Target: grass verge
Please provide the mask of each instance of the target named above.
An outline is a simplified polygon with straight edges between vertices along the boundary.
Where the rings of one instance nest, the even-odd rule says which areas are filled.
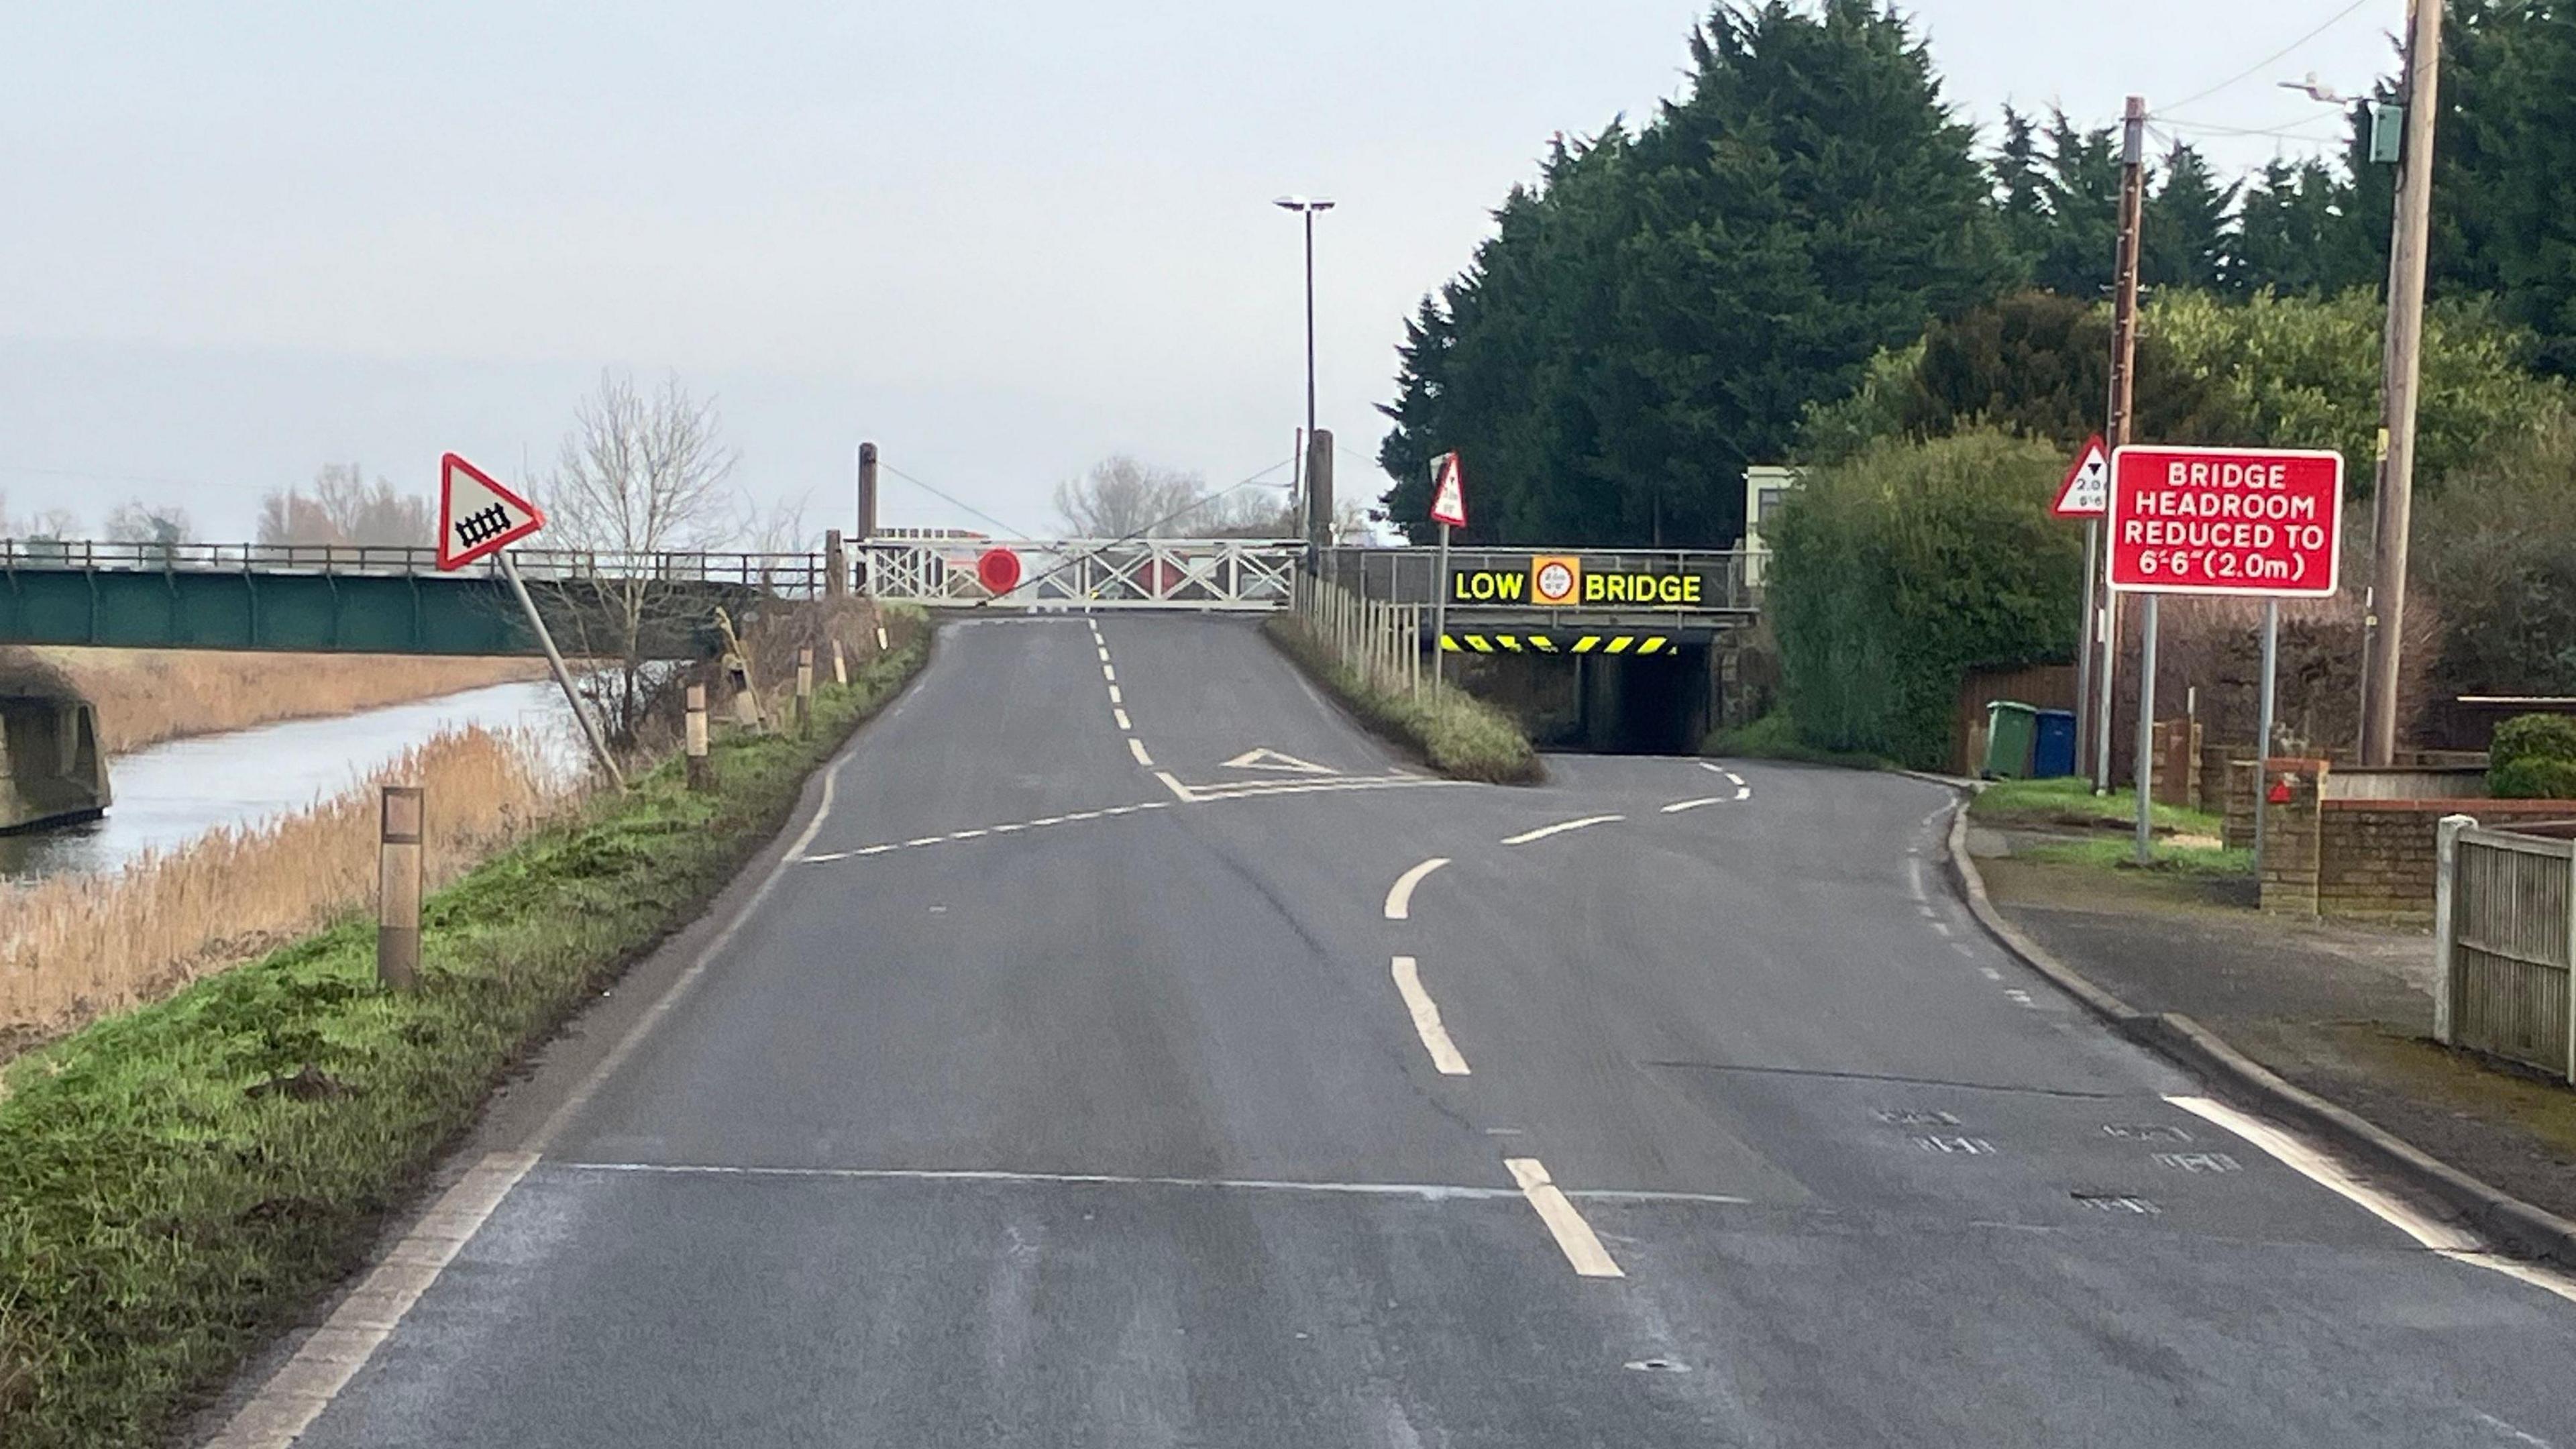
[[[1296,615],[1277,614],[1264,622],[1264,634],[1306,673],[1320,683],[1374,731],[1421,755],[1436,771],[1449,777],[1498,783],[1534,783],[1543,778],[1544,769],[1527,734],[1504,712],[1452,685],[1429,690],[1421,697],[1375,689],[1336,659]]]
[[[2133,841],[2125,837],[2107,836],[2095,839],[2038,842],[2014,847],[2015,857],[2043,863],[2075,865],[2094,869],[2145,870],[2190,876],[2247,877],[2254,871],[2251,849],[2178,845],[2166,840],[2151,841],[2150,863],[2144,867],[2137,866]]]
[[[1711,732],[1703,742],[1701,754],[1723,758],[1776,760],[1871,770],[1889,769],[1891,763],[1874,754],[1830,750],[1807,744],[1797,736],[1794,724],[1785,711],[1776,710],[1740,727],[1721,727]]]
[[[1988,824],[2055,824],[2088,827],[2100,824],[2123,825],[2135,822],[2135,792],[2121,789],[2096,797],[2087,781],[2080,778],[2063,779],[1994,781],[1978,794],[1969,809],[1972,816]],[[2152,807],[2151,823],[2159,829],[2190,835],[2223,836],[2223,819],[2211,813],[2159,804]]]
[[[358,1261],[382,1215],[402,1205],[507,1069],[625,967],[695,915],[783,825],[809,773],[926,660],[926,627],[905,619],[899,649],[817,695],[810,734],[727,739],[713,750],[718,788],[691,795],[674,760],[477,868],[431,898],[424,911],[424,987],[405,995],[375,987],[371,923],[354,919],[155,1004],[99,1023],[16,1061],[0,1082],[0,1445],[95,1449],[161,1443],[179,1414]]]

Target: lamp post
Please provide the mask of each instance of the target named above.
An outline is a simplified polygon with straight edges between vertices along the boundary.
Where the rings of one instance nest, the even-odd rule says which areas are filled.
[[[1277,199],[1274,204],[1282,209],[1302,213],[1304,230],[1306,349],[1306,437],[1311,448],[1317,427],[1315,290],[1314,275],[1314,221],[1318,213],[1332,209],[1336,203],[1329,199],[1290,196]],[[1308,510],[1312,509],[1311,489],[1303,503]],[[1305,531],[1311,536],[1311,526]]]

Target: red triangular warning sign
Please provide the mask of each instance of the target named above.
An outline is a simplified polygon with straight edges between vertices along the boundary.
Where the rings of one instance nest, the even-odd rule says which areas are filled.
[[[2098,433],[2089,439],[2066,475],[2051,511],[2058,517],[2099,517],[2107,512],[2110,467],[2104,440]]]
[[[461,568],[541,529],[545,518],[539,508],[452,452],[442,456],[437,566],[443,571]]]
[[[1433,521],[1456,527],[1466,527],[1467,520],[1460,455],[1454,450],[1443,454],[1434,462],[1435,489],[1429,512]]]

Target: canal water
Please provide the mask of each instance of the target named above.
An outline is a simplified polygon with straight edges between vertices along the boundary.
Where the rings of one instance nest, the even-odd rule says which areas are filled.
[[[168,849],[219,827],[252,825],[346,790],[408,749],[445,730],[468,725],[531,731],[550,765],[578,771],[582,756],[559,690],[549,681],[496,685],[335,718],[287,722],[167,743],[113,758],[108,765],[113,801],[104,818],[81,824],[0,836],[0,876],[19,879],[117,870],[147,851]]]

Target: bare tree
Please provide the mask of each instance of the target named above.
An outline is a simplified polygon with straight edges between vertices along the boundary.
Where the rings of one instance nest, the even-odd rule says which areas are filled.
[[[271,491],[263,498],[256,539],[263,544],[398,546],[423,546],[436,541],[430,502],[423,497],[401,493],[382,477],[369,484],[360,465],[330,464],[320,469],[310,490]]]
[[[616,660],[614,667],[593,674],[590,686],[614,736],[631,742],[659,673],[649,668],[643,647],[651,630],[676,618],[677,601],[669,573],[644,556],[704,548],[732,533],[734,500],[726,488],[738,457],[721,439],[721,419],[713,399],[698,399],[673,375],[648,395],[626,374],[604,371],[595,392],[576,405],[574,429],[563,438],[556,467],[538,501],[547,508],[554,544],[628,555],[604,564],[589,581],[595,608],[582,625],[603,631],[586,641],[585,652]]]
[[[187,511],[176,507],[154,507],[135,499],[112,510],[105,519],[104,534],[109,541],[156,544],[165,550],[189,537],[193,530]]]
[[[1245,485],[1211,497],[1206,504],[1178,521],[1174,527],[1181,536],[1216,539],[1277,539],[1298,537],[1300,529],[1281,488],[1269,485]]]
[[[1174,518],[1200,499],[1205,487],[1200,475],[1147,466],[1129,455],[1111,455],[1092,466],[1083,477],[1061,483],[1055,491],[1054,504],[1072,537],[1109,539],[1139,536],[1170,536],[1182,528],[1184,520]]]
[[[58,541],[77,538],[83,534],[84,527],[78,515],[70,510],[54,506],[17,521],[17,531],[25,538]]]

